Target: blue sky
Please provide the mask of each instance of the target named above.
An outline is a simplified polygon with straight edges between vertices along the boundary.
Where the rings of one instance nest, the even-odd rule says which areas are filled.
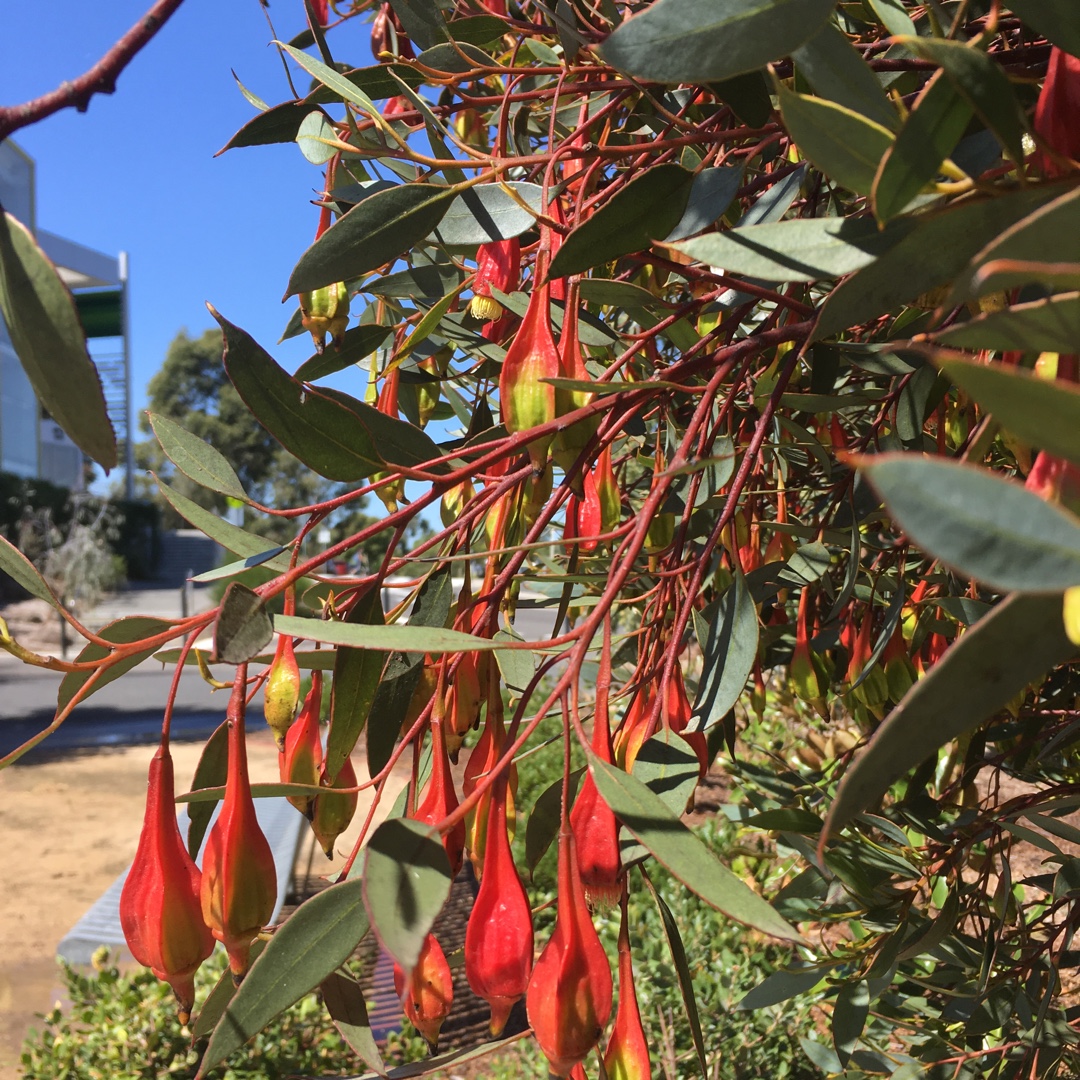
[[[187,0],[121,75],[115,95],[95,97],[85,114],[68,109],[14,135],[15,141],[36,160],[38,226],[110,254],[128,250],[131,262],[133,386],[135,410],[145,407],[145,386],[162,361],[171,340],[182,327],[195,336],[213,325],[205,301],[255,336],[290,371],[312,351],[307,336],[275,346],[295,302],[280,303],[292,265],[314,236],[318,211],[307,204],[322,177],[293,144],[233,150],[216,159],[212,156],[255,112],[234,83],[231,67],[248,88],[273,105],[291,96],[259,0]],[[49,5],[4,3],[0,17],[0,104],[21,103],[84,72],[147,10],[151,0],[54,1]],[[301,0],[273,0],[269,10],[281,39],[288,40],[304,26]],[[372,63],[365,31],[345,49],[352,64]]]

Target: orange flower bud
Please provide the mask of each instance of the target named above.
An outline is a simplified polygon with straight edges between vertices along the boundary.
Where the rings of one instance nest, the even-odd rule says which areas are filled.
[[[268,725],[274,733],[279,749],[283,749],[286,734],[294,719],[299,701],[300,683],[300,674],[291,637],[282,634],[278,639],[275,654],[264,690],[264,716]]]
[[[407,976],[399,965],[394,964],[394,983],[406,1016],[428,1043],[433,1053],[437,1051],[439,1033],[443,1022],[449,1013],[453,1000],[452,974],[442,949],[434,935],[429,933],[424,940],[416,966]]]
[[[349,825],[354,817],[358,802],[358,793],[354,791],[339,792],[335,789],[357,787],[357,777],[350,756],[346,758],[336,777],[331,781],[326,773],[326,762],[322,763],[319,772],[319,784],[327,790],[314,798],[311,807],[311,828],[328,859],[332,859],[335,840]]]
[[[555,418],[555,391],[553,386],[540,380],[559,376],[560,362],[551,327],[549,286],[545,284],[534,287],[525,315],[503,362],[500,377],[500,404],[504,426],[513,435],[550,422]],[[546,463],[548,449],[553,438],[553,432],[530,443],[528,449],[535,468],[540,471]]]
[[[241,665],[228,710],[229,736],[228,769],[225,793],[218,818],[208,836],[204,852],[201,891],[202,914],[214,937],[225,945],[234,979],[238,982],[248,968],[251,943],[272,915],[277,895],[276,873],[271,849],[258,823],[248,777],[244,724],[244,694],[246,665]]]
[[[313,670],[311,687],[297,720],[287,733],[284,750],[279,752],[279,775],[283,783],[318,785],[320,767],[322,763],[322,747],[319,727],[322,693],[322,672]],[[289,795],[287,800],[302,813],[311,817],[312,796],[303,795]]]
[[[598,537],[602,531],[602,507],[593,471],[589,471],[583,476],[584,495],[571,494],[567,502],[564,538],[568,541],[577,539],[582,551],[589,552],[595,550],[599,543]]]
[[[548,1059],[552,1074],[566,1077],[597,1043],[610,1015],[612,1003],[612,978],[607,958],[589,915],[583,886],[579,875],[573,834],[567,827],[559,835],[557,917],[554,931],[533,969],[526,997],[527,1014],[537,1042]]]
[[[165,742],[151,759],[144,820],[137,851],[121,892],[119,915],[126,943],[135,960],[169,983],[176,994],[180,1021],[186,1025],[194,1002],[194,973],[214,948],[213,936],[203,921],[199,897],[201,875],[185,848],[175,817],[173,762]]]
[[[494,706],[489,702],[489,711],[484,728],[466,763],[463,780],[463,794],[470,797],[480,781],[490,773],[500,756],[505,734],[501,704]],[[489,831],[488,818],[493,789],[489,789],[466,817],[466,848],[476,876],[482,879],[485,862],[486,839]],[[508,771],[508,790],[505,810],[509,835],[513,836],[516,819],[513,796],[516,785],[516,767],[512,763]]]
[[[445,820],[458,806],[459,802],[454,786],[441,722],[436,719],[431,723],[432,741],[432,773],[424,795],[415,812],[415,820],[435,826]],[[451,870],[451,877],[456,876],[462,865],[465,840],[465,822],[460,822],[442,837]]]
[[[681,737],[695,753],[699,761],[699,776],[704,777],[708,770],[709,760],[706,737],[702,731],[689,732],[685,730],[692,716],[692,708],[685,686],[681,666],[676,663],[667,686],[662,717],[664,724]]]
[[[642,1025],[636,995],[627,927],[627,915],[624,907],[618,947],[619,967],[619,998],[615,1021],[604,1057],[604,1065],[608,1080],[651,1080],[651,1069],[647,1041]]]
[[[468,982],[474,992],[491,1006],[490,1031],[496,1037],[503,1031],[513,1005],[526,993],[533,960],[533,932],[530,906],[511,853],[507,824],[508,782],[502,777],[492,787],[487,818],[486,867],[466,930],[465,951],[465,969]]]
[[[650,686],[639,686],[624,715],[620,726],[613,739],[613,749],[617,764],[627,772],[631,771],[641,746],[649,735],[650,720],[656,700],[654,687]]]

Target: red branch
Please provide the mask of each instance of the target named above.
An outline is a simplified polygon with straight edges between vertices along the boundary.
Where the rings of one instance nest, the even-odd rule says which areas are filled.
[[[160,0],[90,69],[73,81],[66,81],[57,88],[31,101],[12,106],[0,107],[0,141],[22,128],[35,123],[67,107],[74,107],[81,112],[85,112],[93,95],[98,93],[113,94],[118,76],[139,51],[144,47],[181,4],[183,0]]]

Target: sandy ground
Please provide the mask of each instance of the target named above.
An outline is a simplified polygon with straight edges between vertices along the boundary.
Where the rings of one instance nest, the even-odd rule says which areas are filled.
[[[17,765],[0,773],[0,836],[3,850],[0,879],[7,906],[0,922],[0,1080],[13,1080],[20,1076],[19,1055],[25,1032],[36,1023],[36,1014],[50,1010],[61,988],[54,954],[59,941],[130,862],[135,852],[142,818],[147,767],[154,748],[143,746],[71,756],[39,764]],[[248,749],[252,782],[277,781],[277,751],[267,729],[253,727]],[[178,789],[187,786],[201,752],[201,744],[173,744]],[[351,848],[349,832],[339,840],[338,852]],[[389,806],[398,788],[396,783],[385,804]],[[320,857],[316,870],[331,866]]]

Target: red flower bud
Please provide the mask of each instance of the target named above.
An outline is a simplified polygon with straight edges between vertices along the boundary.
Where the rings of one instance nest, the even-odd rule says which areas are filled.
[[[1037,105],[1034,120],[1034,129],[1048,147],[1062,157],[1080,161],[1080,126],[1077,119],[1080,114],[1080,59],[1054,45],[1051,53],[1047,74]],[[1036,160],[1043,174],[1050,178],[1063,175],[1068,171],[1064,165],[1051,158],[1049,154],[1041,152],[1036,155]]]
[[[545,284],[534,287],[525,315],[503,361],[500,377],[500,404],[503,423],[510,434],[523,432],[552,421],[556,415],[554,386],[540,380],[559,376],[560,362],[551,327],[549,286]],[[528,449],[535,468],[540,471],[546,463],[548,449],[553,438],[553,432],[531,442]]]
[[[477,256],[477,272],[473,287],[473,295],[468,308],[469,314],[490,324],[500,320],[504,311],[501,303],[492,296],[492,286],[504,293],[510,293],[518,286],[520,274],[520,241],[516,238],[480,245]],[[483,336],[488,337],[487,326]]]
[[[530,906],[511,853],[506,810],[509,783],[502,777],[492,787],[487,822],[485,870],[466,930],[465,951],[465,969],[468,982],[474,992],[491,1006],[490,1030],[493,1036],[501,1034],[514,1004],[526,993],[533,959],[533,933]]]
[[[671,678],[668,682],[662,718],[666,726],[680,736],[694,751],[699,761],[699,775],[703,778],[708,771],[709,761],[707,742],[704,732],[699,731],[689,732],[685,730],[692,716],[692,708],[685,686],[681,667],[676,661]]]
[[[312,674],[312,684],[296,723],[290,728],[286,736],[285,749],[279,752],[279,775],[283,783],[318,785],[320,767],[322,763],[322,747],[319,728],[321,708],[322,673],[316,670]],[[304,814],[310,817],[312,797],[304,795],[289,795],[287,800]]]
[[[589,915],[583,887],[578,870],[573,835],[567,827],[559,835],[557,918],[552,936],[537,961],[530,979],[526,999],[527,1014],[535,1037],[555,1076],[566,1077],[597,1043],[610,1015],[612,1003],[612,978],[607,958]]]
[[[442,949],[434,935],[429,933],[423,943],[417,963],[407,977],[400,965],[394,964],[394,983],[406,1016],[428,1043],[433,1053],[437,1051],[439,1033],[443,1022],[449,1013],[453,1000],[452,974]]]
[[[331,781],[326,773],[326,762],[322,763],[319,772],[319,784],[327,790],[313,799],[311,807],[311,828],[328,859],[332,859],[334,844],[337,838],[349,825],[354,817],[358,802],[358,793],[354,791],[339,792],[335,789],[357,787],[357,780],[350,756],[346,758],[336,777]]]
[[[218,818],[208,836],[204,852],[201,891],[202,914],[214,937],[225,945],[234,979],[239,980],[247,970],[251,943],[272,915],[277,895],[276,873],[271,849],[258,823],[248,777],[244,724],[244,695],[246,666],[240,666],[228,712],[229,734],[228,769],[225,793]]]
[[[494,707],[489,703],[489,712],[481,735],[471,752],[464,771],[463,792],[466,797],[470,797],[481,779],[488,775],[500,757],[505,735],[501,704]],[[490,788],[466,817],[466,846],[476,877],[482,878],[485,862],[486,839],[489,831],[488,816],[494,790]],[[513,795],[516,785],[516,766],[510,765],[508,775],[508,789],[505,808],[509,836],[513,836],[516,818]]]
[[[213,950],[213,936],[203,921],[199,897],[201,875],[187,851],[178,828],[175,809],[173,763],[166,744],[162,745],[151,760],[144,820],[137,851],[122,890],[119,908],[120,923],[130,952],[137,962],[151,969],[158,978],[168,982],[176,993],[180,1022],[186,1024],[194,1001],[194,972]]]
[[[445,820],[458,806],[459,802],[454,786],[441,722],[434,720],[431,725],[432,739],[432,773],[424,795],[415,812],[415,820],[435,826]],[[451,876],[456,876],[462,865],[465,840],[465,822],[460,822],[442,837],[451,870]]]
[[[649,735],[650,720],[656,700],[654,687],[650,683],[647,687],[640,684],[625,713],[621,724],[613,739],[613,748],[616,762],[627,772],[631,771],[641,746]]]
[[[274,658],[264,690],[264,716],[274,735],[280,749],[284,748],[285,736],[295,717],[300,693],[300,674],[291,637],[282,634],[278,640]]]
[[[642,1025],[636,996],[627,928],[626,912],[624,908],[619,940],[619,993],[618,1006],[612,1032],[604,1057],[604,1066],[608,1080],[651,1080],[651,1069],[647,1041]]]
[[[577,540],[582,550],[588,552],[595,550],[599,543],[598,537],[602,531],[602,507],[593,472],[589,471],[583,476],[584,495],[571,494],[567,502],[564,538],[568,541]]]

